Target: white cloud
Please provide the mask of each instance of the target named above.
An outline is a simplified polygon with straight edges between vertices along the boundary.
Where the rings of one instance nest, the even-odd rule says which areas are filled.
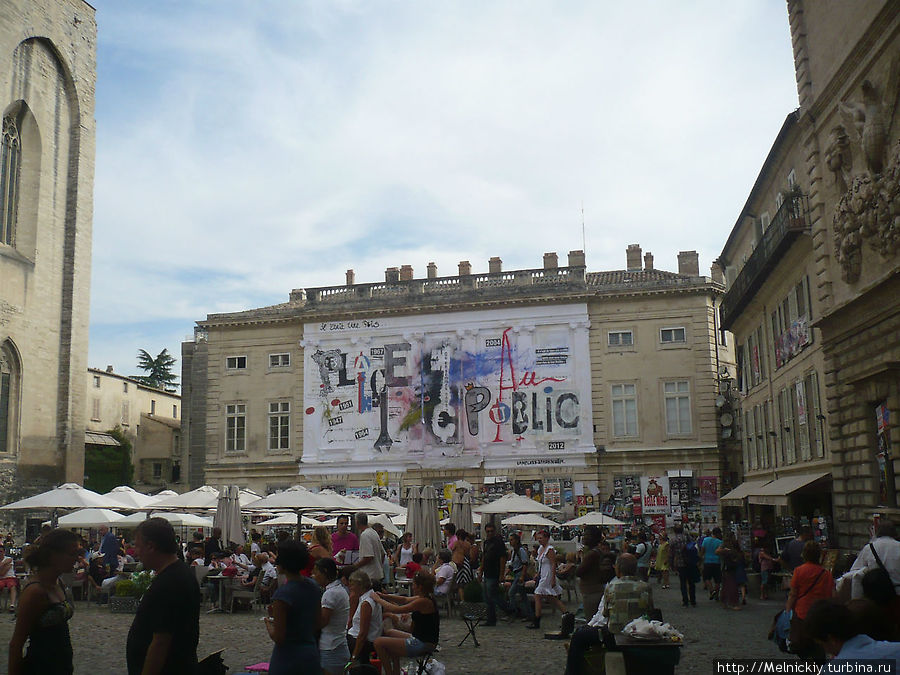
[[[412,264],[420,274],[431,259],[448,275],[463,258],[478,270],[486,269],[488,256],[500,255],[507,267],[540,267],[543,251],[581,248],[581,206],[584,202],[590,269],[622,268],[626,243],[638,242],[655,253],[657,266],[674,270],[677,250],[698,249],[705,268],[718,253],[785,115],[796,105],[787,17],[783,2],[623,3],[458,2],[454,3],[334,2],[284,3],[132,3],[97,1],[100,42],[92,316],[94,324],[200,319],[213,312],[283,301],[291,288],[342,283],[344,269],[354,267],[359,281],[378,281],[387,265]]]

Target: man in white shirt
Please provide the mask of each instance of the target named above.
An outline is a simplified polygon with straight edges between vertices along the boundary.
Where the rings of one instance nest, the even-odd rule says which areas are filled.
[[[878,562],[872,550],[873,546],[879,558],[890,576],[896,590],[900,593],[900,542],[897,541],[895,525],[891,522],[882,520],[879,525],[874,540],[862,548],[848,573],[843,576],[839,582],[842,586],[848,578],[852,581],[851,594],[852,599],[863,598],[862,579],[866,572],[879,567]]]
[[[359,512],[356,516],[356,522],[359,533],[359,561],[354,565],[354,569],[364,572],[368,575],[373,584],[383,579],[383,563],[385,555],[384,549],[380,538],[376,532],[368,526],[368,519],[366,514]]]
[[[442,596],[450,592],[452,581],[455,577],[456,571],[451,562],[451,558],[452,554],[449,550],[445,549],[439,552],[440,565],[435,572],[435,595]]]

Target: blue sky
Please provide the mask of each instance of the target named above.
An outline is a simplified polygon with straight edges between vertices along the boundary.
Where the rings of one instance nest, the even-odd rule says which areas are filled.
[[[627,244],[639,243],[654,254],[657,268],[676,270],[678,250],[698,249],[702,271],[717,257],[786,114],[798,105],[784,0],[709,2],[400,2],[349,0],[277,2],[94,0],[98,25],[97,126],[90,365],[133,374],[136,350],[180,352],[180,343],[207,314],[284,302],[292,288],[343,283],[345,269],[355,268],[357,282],[379,281],[386,267],[410,263],[421,277],[429,260],[437,262],[439,274],[454,274],[458,260],[471,260],[475,272],[486,271],[489,257],[500,256],[506,269],[541,267],[543,252],[582,248],[581,208],[583,203],[589,269],[623,269]]]

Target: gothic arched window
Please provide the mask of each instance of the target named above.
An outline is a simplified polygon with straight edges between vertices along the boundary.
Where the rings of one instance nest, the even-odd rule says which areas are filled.
[[[15,348],[8,341],[0,345],[0,454],[16,452],[17,425],[17,418],[20,372]]]
[[[0,138],[0,243],[11,246],[15,246],[15,235],[18,200],[18,185],[21,145],[17,120],[10,114],[2,119],[2,138]]]

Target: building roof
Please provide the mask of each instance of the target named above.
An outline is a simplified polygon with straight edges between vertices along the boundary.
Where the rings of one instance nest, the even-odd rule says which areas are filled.
[[[88,367],[88,372],[98,375],[109,377],[131,383],[144,390],[169,396],[180,400],[180,395],[175,391],[170,391],[150,386],[130,376],[123,375],[104,369]]]
[[[112,446],[121,446],[120,442],[111,435],[105,432],[85,431],[85,445]]]
[[[162,417],[158,415],[149,413],[141,413],[141,417],[157,422],[173,429],[180,430],[181,428],[181,422],[175,418]]]

